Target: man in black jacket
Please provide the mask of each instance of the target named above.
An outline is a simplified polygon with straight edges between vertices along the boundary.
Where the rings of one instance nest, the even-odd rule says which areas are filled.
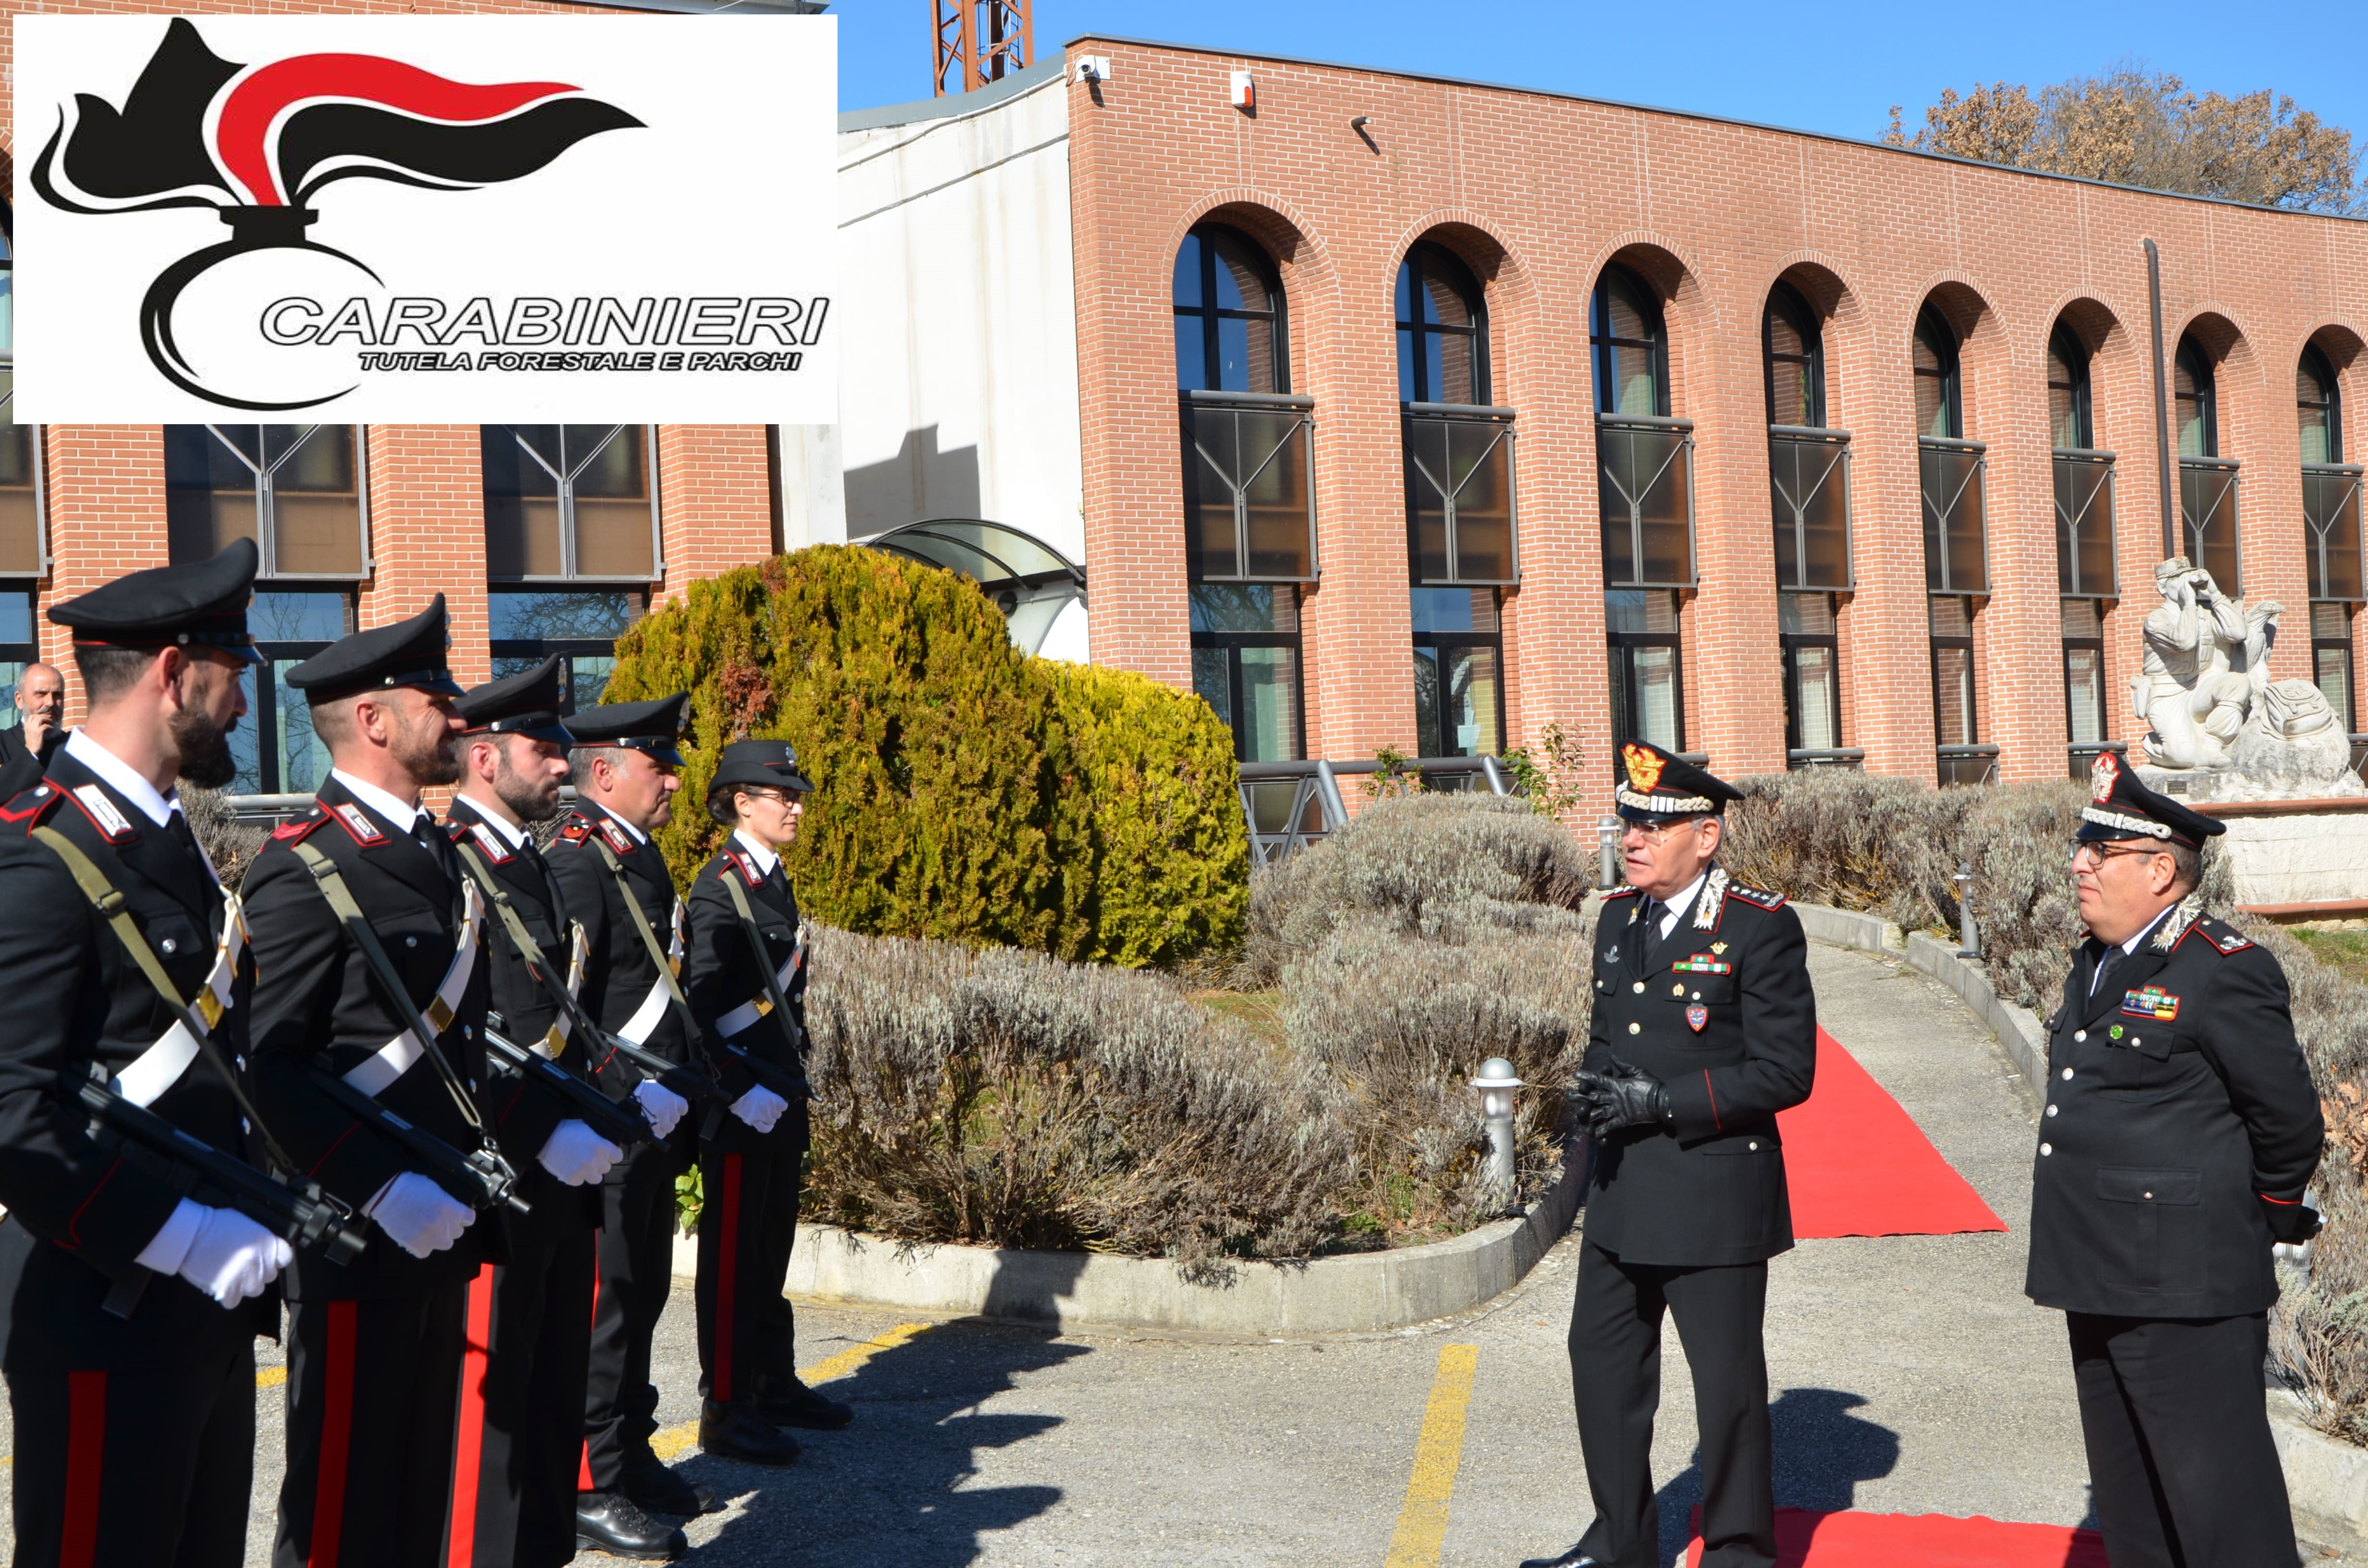
[[[806,978],[796,901],[780,858],[793,840],[810,783],[799,770],[793,748],[781,741],[740,741],[726,745],[708,793],[709,810],[733,835],[697,876],[690,893],[684,987],[692,1017],[729,1102],[706,1108],[699,1158],[702,1187],[696,1298],[703,1405],[700,1442],[708,1450],[757,1462],[787,1464],[800,1449],[779,1426],[834,1429],[848,1424],[851,1409],[806,1388],[793,1371],[793,1315],[783,1293],[793,1240],[808,1131],[802,1006]],[[782,1090],[766,1086],[752,1061]]]
[[[578,1000],[603,1030],[677,1064],[697,1060],[676,974],[683,950],[681,906],[662,853],[650,835],[671,821],[681,758],[677,747],[685,693],[664,699],[589,709],[568,717],[576,804],[551,848],[550,863],[586,946]],[[631,1150],[604,1181],[578,1504],[580,1514],[599,1514],[619,1495],[649,1513],[695,1515],[711,1506],[713,1493],[674,1473],[651,1449],[659,1394],[651,1381],[652,1340],[670,1292],[677,1177],[690,1166],[696,1134],[685,1100],[619,1051],[596,1049],[589,1059],[596,1079],[614,1100],[639,1102],[661,1135]]]
[[[1816,1022],[1803,929],[1781,896],[1733,882],[1715,864],[1725,805],[1741,792],[1656,745],[1624,744],[1615,790],[1628,885],[1606,897],[1597,926],[1593,1015],[1578,1093],[1597,1143],[1569,1345],[1579,1437],[1597,1517],[1578,1544],[1552,1563],[1655,1568],[1661,1562],[1649,1455],[1658,1390],[1662,1314],[1673,1314],[1693,1374],[1703,1486],[1702,1568],[1771,1568],[1775,1562],[1770,1432],[1762,1332],[1768,1259],[1793,1244],[1776,1113],[1807,1099],[1814,1077]]]
[[[2277,1297],[2271,1245],[2308,1241],[2317,1216],[2302,1202],[2323,1146],[2321,1108],[2292,1024],[2285,977],[2274,958],[2200,908],[2201,846],[2225,826],[2147,788],[2117,756],[2098,756],[2070,862],[2088,938],[2075,952],[2061,1007],[2052,1020],[2047,1097],[2036,1157],[2026,1291],[2037,1303],[2066,1312],[2096,1512],[2114,1568],[2293,1562],[2296,1554],[2285,1485],[2264,1406],[2267,1310]]]
[[[176,775],[211,787],[229,781],[228,735],[245,709],[240,681],[254,656],[245,621],[256,550],[241,540],[203,566],[140,571],[49,610],[74,632],[90,716],[40,776],[0,809],[0,996],[8,998],[9,1024],[0,1041],[0,1301],[6,1302],[5,1365],[14,1418],[13,1504],[18,1562],[228,1568],[243,1561],[255,1431],[254,1336],[278,1329],[271,1283],[291,1256],[286,1243],[233,1208],[192,1200],[173,1166],[91,1126],[73,1090],[96,1072],[121,1096],[235,1160],[249,1156],[234,1077],[244,1066],[254,970],[237,914],[192,835],[175,792]],[[78,881],[75,855],[121,897],[131,928],[118,927]],[[150,957],[174,995],[165,996],[138,957]]]
[[[26,665],[15,688],[14,701],[20,717],[17,722],[0,729],[0,779],[34,778],[50,764],[65,737],[63,724],[64,687],[62,673],[49,664],[38,662]]]
[[[453,782],[459,772],[442,596],[417,617],[348,637],[290,670],[287,682],[304,695],[333,766],[312,812],[277,830],[255,859],[244,890],[257,964],[255,1064],[261,1104],[296,1158],[328,1189],[373,1220],[385,1235],[348,1267],[302,1256],[291,1275],[286,1455],[274,1568],[335,1560],[343,1568],[425,1568],[443,1562],[469,1284],[499,1245],[499,1224],[477,1224],[478,1208],[454,1196],[445,1162],[485,1148],[484,1118],[472,1096],[487,1080],[482,1031],[488,1000],[478,940],[484,913],[447,838],[418,802],[424,788]],[[404,996],[392,996],[331,898],[331,883],[357,910],[401,983]],[[327,1087],[331,1074],[425,1135],[428,1146],[408,1146]]]
[[[482,1380],[463,1385],[450,1568],[555,1568],[575,1557],[580,1537],[612,1554],[665,1561],[688,1549],[681,1531],[657,1526],[629,1506],[582,1521],[576,1506],[580,1428],[592,1312],[599,1183],[625,1153],[561,1099],[541,1083],[495,1059],[485,1088],[489,1118],[521,1177],[530,1213],[504,1216],[506,1257],[471,1283],[470,1323],[486,1324]],[[575,1013],[562,999],[572,932],[563,895],[529,829],[557,815],[567,767],[558,657],[470,690],[454,706],[462,722],[461,789],[448,814],[448,830],[463,866],[487,906],[488,1028],[589,1085],[586,1052],[598,1042],[574,1040]]]

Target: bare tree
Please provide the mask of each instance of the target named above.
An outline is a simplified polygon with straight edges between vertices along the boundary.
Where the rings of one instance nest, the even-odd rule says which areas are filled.
[[[2235,97],[2187,91],[2180,77],[2125,63],[2103,74],[2045,86],[2034,97],[2023,84],[1975,84],[1967,95],[1947,88],[1925,113],[1925,127],[1909,136],[1900,106],[1893,106],[1885,142],[2011,166],[2301,210],[2344,212],[2368,210],[2368,192],[2361,187],[2361,153],[2350,132],[2296,107],[2291,97],[2264,89]]]

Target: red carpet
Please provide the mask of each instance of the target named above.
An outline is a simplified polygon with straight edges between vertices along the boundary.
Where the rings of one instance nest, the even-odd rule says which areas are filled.
[[[1818,1031],[1815,1087],[1808,1101],[1779,1116],[1795,1235],[1801,1238],[1950,1233],[2007,1230],[1972,1187],[1945,1162],[1910,1117],[1822,1027]]]
[[[2100,1535],[2092,1530],[1934,1515],[1912,1516],[1778,1509],[1775,1521],[1780,1568],[2108,1568]],[[1686,1568],[1699,1568],[1703,1548],[1697,1535],[1685,1556]]]

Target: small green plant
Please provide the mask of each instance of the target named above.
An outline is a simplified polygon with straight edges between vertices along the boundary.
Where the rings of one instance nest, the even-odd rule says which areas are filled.
[[[1423,785],[1423,773],[1416,759],[1391,748],[1382,748],[1375,753],[1374,760],[1379,766],[1379,771],[1367,777],[1364,787],[1368,797],[1376,800],[1406,797],[1420,790]]]
[[[1530,801],[1536,812],[1557,818],[1577,809],[1582,797],[1576,786],[1583,758],[1576,743],[1569,740],[1560,722],[1551,722],[1541,731],[1537,750],[1523,746],[1507,748],[1502,757],[1512,772],[1517,793]]]

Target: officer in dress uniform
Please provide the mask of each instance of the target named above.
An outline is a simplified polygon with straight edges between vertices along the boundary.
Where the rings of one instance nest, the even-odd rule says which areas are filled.
[[[0,991],[9,1013],[0,1047],[0,1295],[7,1305],[4,1365],[13,1409],[17,1562],[230,1568],[243,1560],[254,1448],[254,1336],[278,1332],[272,1282],[291,1256],[285,1242],[236,1210],[192,1200],[185,1172],[91,1127],[71,1087],[98,1072],[121,1096],[236,1160],[249,1157],[233,1075],[244,1070],[253,972],[238,916],[192,835],[176,795],[176,776],[216,787],[233,777],[227,737],[245,710],[241,679],[255,656],[245,620],[257,554],[242,540],[202,566],[138,572],[49,609],[50,619],[71,629],[90,714],[49,766],[0,810]],[[108,887],[120,895],[127,926],[95,907]],[[136,941],[174,994],[167,998],[129,945]]]
[[[484,1267],[469,1289],[472,1343],[488,1346],[479,1381],[463,1380],[450,1564],[497,1568],[552,1568],[575,1557],[578,1540],[576,1486],[594,1288],[594,1233],[600,1217],[599,1184],[625,1153],[541,1087],[495,1062],[487,1090],[489,1118],[523,1181],[530,1214],[505,1216],[506,1259]],[[530,669],[471,689],[454,706],[462,722],[461,789],[448,814],[448,833],[487,908],[488,1028],[587,1084],[586,1040],[572,1040],[575,1013],[561,997],[572,948],[564,898],[529,829],[557,816],[568,764],[557,656]],[[688,1549],[681,1532],[630,1511],[598,1519],[592,1543],[616,1555],[666,1561]]]
[[[586,1014],[606,1032],[677,1064],[696,1060],[675,971],[682,953],[681,909],[666,861],[650,835],[670,821],[681,759],[677,747],[686,695],[588,709],[567,718],[576,804],[552,845],[549,861],[585,940],[580,998]],[[652,1339],[671,1291],[676,1178],[691,1165],[697,1127],[686,1119],[688,1102],[619,1051],[596,1048],[589,1060],[597,1080],[613,1099],[639,1102],[661,1136],[632,1149],[603,1182],[594,1315],[579,1474],[578,1530],[586,1540],[599,1541],[619,1499],[651,1514],[695,1516],[713,1505],[712,1491],[678,1476],[652,1452],[658,1393],[651,1380]]]
[[[699,1157],[702,1186],[696,1297],[703,1402],[700,1441],[707,1450],[759,1463],[788,1464],[801,1449],[780,1427],[837,1430],[851,1420],[851,1408],[806,1388],[794,1373],[792,1312],[783,1293],[793,1239],[808,1134],[803,1004],[806,978],[796,901],[780,857],[795,837],[803,796],[813,789],[787,742],[749,740],[727,744],[708,790],[708,809],[733,835],[696,877],[690,894],[684,990],[728,1103],[706,1108]],[[753,1058],[780,1089],[768,1086],[748,1064]]]
[[[2027,1292],[2039,1304],[2066,1311],[2097,1515],[2113,1568],[2290,1563],[2297,1557],[2286,1491],[2264,1405],[2267,1310],[2277,1297],[2271,1245],[2307,1241],[2318,1219],[2302,1201],[2323,1147],[2321,1109],[2290,1017],[2287,982],[2275,958],[2200,908],[2201,846],[2225,826],[2147,788],[2117,756],[2103,753],[2096,760],[2070,862],[2088,938],[2075,950],[2060,1009],[2050,1021],[2048,1094],[2035,1161]]]
[[[1715,864],[1725,805],[1741,792],[1659,746],[1634,741],[1622,746],[1615,777],[1628,885],[1606,896],[1597,925],[1593,1018],[1577,1093],[1597,1143],[1569,1343],[1578,1430],[1597,1517],[1578,1543],[1552,1564],[1654,1568],[1659,1563],[1656,1499],[1649,1466],[1664,1310],[1673,1315],[1693,1374],[1703,1484],[1702,1568],[1771,1568],[1775,1562],[1770,1434],[1762,1332],[1768,1259],[1793,1244],[1776,1114],[1808,1098],[1815,1071],[1816,1015],[1802,926],[1780,895],[1734,882]]]
[[[275,831],[254,862],[244,891],[257,969],[254,1049],[261,1105],[304,1168],[385,1233],[356,1263],[342,1267],[302,1256],[291,1274],[286,1465],[273,1560],[276,1568],[334,1561],[343,1568],[422,1568],[442,1562],[470,1284],[498,1243],[500,1227],[454,1194],[450,1159],[478,1153],[487,1136],[472,1092],[486,1080],[483,1028],[487,1003],[479,937],[484,913],[449,842],[419,803],[424,789],[454,782],[459,769],[442,596],[415,618],[350,636],[289,671],[333,764],[312,812]],[[331,1087],[332,1077],[426,1136],[427,1143],[406,1144]],[[348,919],[365,927],[404,993],[395,997]]]

